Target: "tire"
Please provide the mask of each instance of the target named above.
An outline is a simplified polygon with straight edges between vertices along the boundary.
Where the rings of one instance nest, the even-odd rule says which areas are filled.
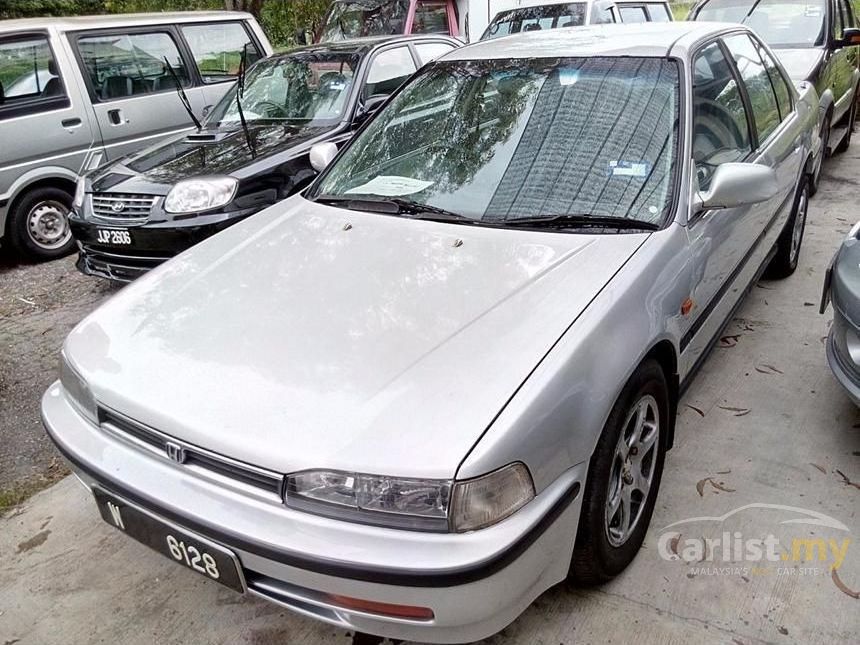
[[[822,170],[825,158],[827,158],[827,148],[829,144],[831,125],[831,116],[829,113],[822,124],[821,137],[821,149],[811,174],[810,185],[810,196],[814,196],[818,191],[820,187]]]
[[[19,257],[34,260],[49,260],[67,255],[75,247],[69,226],[68,217],[73,197],[64,190],[54,187],[42,187],[30,191],[17,200],[10,212],[7,231],[11,245]]]
[[[590,586],[608,581],[625,569],[634,558],[641,547],[653,512],[663,470],[669,423],[669,390],[663,370],[655,360],[647,359],[638,368],[625,385],[611,411],[590,461],[582,508],[568,579],[574,584]],[[628,527],[625,531],[623,493],[627,491]],[[640,424],[639,409],[644,410],[649,425]],[[643,495],[640,487],[648,480],[647,492]],[[626,448],[621,439],[627,439]],[[606,505],[614,500],[611,508]]]
[[[810,193],[808,180],[803,178],[795,197],[790,216],[777,242],[777,251],[765,271],[765,277],[774,279],[783,279],[793,274],[797,267],[808,211]]]
[[[847,131],[842,140],[835,149],[835,153],[843,153],[847,151],[850,146],[852,135],[856,120],[858,108],[857,99],[857,90],[855,90],[854,99],[852,102],[852,106],[846,118]]]

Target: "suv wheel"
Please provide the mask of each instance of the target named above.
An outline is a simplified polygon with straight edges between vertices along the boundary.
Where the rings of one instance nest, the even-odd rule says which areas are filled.
[[[668,385],[662,369],[656,361],[648,358],[631,376],[612,409],[590,462],[579,525],[568,579],[577,584],[591,585],[608,581],[629,565],[641,547],[650,521],[659,488],[664,462],[669,409]]]
[[[858,90],[855,90],[852,106],[846,118],[847,131],[842,140],[835,149],[835,153],[843,153],[847,151],[850,145],[853,131],[855,126],[858,108],[857,97],[857,93],[860,88],[858,85]]]
[[[12,245],[20,257],[38,260],[47,260],[67,255],[74,246],[68,219],[72,200],[72,196],[62,189],[53,187],[43,187],[31,191],[18,200],[11,211],[7,231]]]

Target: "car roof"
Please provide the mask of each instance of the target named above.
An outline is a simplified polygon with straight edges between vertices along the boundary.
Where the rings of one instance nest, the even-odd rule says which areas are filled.
[[[374,48],[383,45],[400,42],[443,41],[449,42],[453,45],[461,44],[449,36],[441,34],[413,34],[411,35],[389,35],[365,37],[338,41],[318,43],[279,52],[274,57],[288,56],[300,52],[320,53],[335,52],[353,53],[362,55],[367,53]]]
[[[455,50],[439,58],[444,61],[463,60],[549,58],[563,56],[611,56],[664,57],[670,55],[687,58],[691,49],[701,41],[729,30],[749,30],[741,25],[732,23],[678,21],[674,22],[623,24],[610,24],[526,32],[477,42]]]
[[[62,32],[88,29],[119,28],[133,26],[143,26],[155,24],[167,24],[245,19],[252,19],[251,14],[243,12],[219,11],[185,11],[183,12],[163,12],[55,17],[26,18],[0,21],[0,32],[23,31],[35,31],[54,28]]]

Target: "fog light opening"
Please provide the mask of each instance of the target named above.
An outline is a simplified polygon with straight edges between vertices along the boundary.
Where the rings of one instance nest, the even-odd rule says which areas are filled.
[[[431,620],[435,617],[433,610],[429,608],[386,603],[360,599],[334,594],[327,594],[327,599],[334,604],[349,609],[391,617],[418,620]]]

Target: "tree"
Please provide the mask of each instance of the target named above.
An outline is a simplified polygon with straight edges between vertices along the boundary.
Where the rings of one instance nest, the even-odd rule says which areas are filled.
[[[261,16],[263,0],[224,0],[224,8],[227,10],[248,12],[255,16],[259,20]]]

